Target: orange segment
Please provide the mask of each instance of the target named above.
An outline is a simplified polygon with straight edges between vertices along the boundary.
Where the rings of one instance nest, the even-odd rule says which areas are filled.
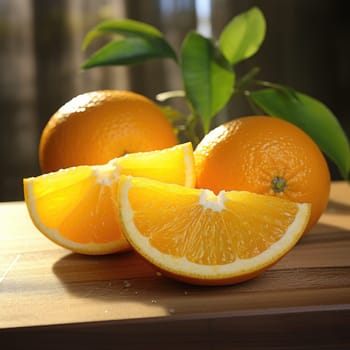
[[[292,248],[302,235],[310,216],[310,205],[297,203],[285,199],[246,192],[228,192],[222,191],[217,195],[208,190],[188,188],[147,179],[122,176],[119,182],[118,198],[121,222],[126,236],[132,246],[143,256],[158,268],[178,279],[198,284],[228,284],[242,281],[255,276],[276,262]]]
[[[24,191],[26,203],[33,222],[41,232],[56,243],[73,251],[86,254],[106,254],[125,250],[131,248],[122,233],[119,220],[118,204],[115,198],[120,174],[140,174],[164,181],[168,181],[186,186],[193,186],[195,181],[193,154],[191,143],[187,143],[163,150],[139,153],[114,159],[105,165],[87,166],[80,166],[69,168],[35,177],[24,179]]]
[[[117,213],[112,201],[112,183],[116,181],[118,176],[115,172],[115,167],[106,166],[79,166],[35,177],[24,179],[24,189],[25,199],[32,220],[39,230],[54,242],[73,251],[88,254],[106,254],[131,248],[121,233]],[[107,172],[111,181],[105,181]]]
[[[165,182],[182,184],[185,186],[194,187],[195,184],[194,159],[192,144],[189,142],[183,144],[154,152],[145,152],[131,153],[121,157],[113,159],[110,163],[119,167],[120,174],[123,174],[150,178]]]

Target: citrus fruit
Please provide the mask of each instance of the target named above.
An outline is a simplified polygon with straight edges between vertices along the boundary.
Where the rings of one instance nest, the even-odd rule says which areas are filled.
[[[39,146],[39,160],[41,169],[43,173],[78,165],[93,165],[104,164],[113,158],[122,156],[128,153],[157,150],[170,147],[178,143],[173,128],[159,108],[152,101],[141,95],[129,91],[111,90],[101,90],[82,94],[72,99],[59,109],[49,120],[42,133]]]
[[[232,284],[255,277],[276,262],[294,246],[301,236],[308,221],[310,213],[310,204],[303,204],[276,197],[261,195],[243,191],[222,191],[217,195],[206,189],[187,188],[183,186],[164,183],[154,180],[123,175],[119,182],[118,199],[121,223],[123,227],[123,232],[134,249],[152,264],[165,273],[178,279],[195,284],[212,285]]]
[[[121,174],[141,175],[186,186],[195,186],[193,153],[191,142],[166,149],[156,151],[133,153],[120,158],[114,159],[104,165],[72,167],[34,177],[24,179],[24,194],[27,207],[33,222],[40,231],[54,242],[73,251],[85,254],[107,254],[130,249],[130,246],[122,234],[118,216],[116,197],[118,181]]]
[[[266,194],[276,196],[303,203],[308,202],[312,204],[312,212],[306,232],[317,222],[327,205],[330,189],[330,176],[328,167],[323,155],[313,140],[299,128],[292,124],[283,120],[271,117],[261,116],[253,116],[235,119],[212,130],[205,136],[195,149],[195,162],[197,178],[197,187],[210,189],[217,193],[221,190],[244,190],[261,194]]]

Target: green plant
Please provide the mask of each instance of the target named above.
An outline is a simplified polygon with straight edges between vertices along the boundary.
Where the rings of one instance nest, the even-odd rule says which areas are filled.
[[[248,100],[254,110],[262,111],[269,115],[287,120],[298,126],[311,136],[326,155],[334,162],[343,178],[349,180],[350,176],[350,150],[349,141],[340,123],[331,111],[321,102],[290,87],[257,79],[259,68],[254,68],[241,77],[236,77],[234,69],[236,64],[253,56],[259,49],[265,38],[266,22],[264,15],[259,8],[254,7],[236,16],[226,25],[217,40],[206,38],[195,32],[190,32],[183,41],[179,58],[161,32],[154,27],[144,23],[128,19],[107,21],[98,25],[89,32],[84,40],[83,47],[87,48],[91,41],[100,36],[108,34],[119,34],[113,39],[90,56],[83,65],[83,69],[106,65],[121,65],[142,63],[149,59],[162,58],[172,58],[181,68],[184,90],[164,92],[157,95],[157,99],[162,102],[172,98],[184,97],[189,107],[189,115],[183,116],[167,107],[165,112],[183,122],[177,127],[186,133],[195,146],[211,128],[213,119],[235,95],[243,94]]]

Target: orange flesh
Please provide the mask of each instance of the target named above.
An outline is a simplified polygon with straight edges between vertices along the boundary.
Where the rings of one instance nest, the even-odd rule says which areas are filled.
[[[129,154],[123,157],[117,158],[116,163],[121,167],[119,170],[120,175],[129,175],[142,177],[147,175],[147,178],[155,179],[172,184],[176,178],[176,183],[182,184],[186,184],[186,171],[183,170],[187,168],[186,161],[194,162],[193,155],[192,146],[187,148],[188,154],[186,154],[184,148],[179,147],[175,147],[176,151],[171,152],[167,150],[154,153],[150,152],[144,152],[140,158],[140,153]],[[193,188],[195,180],[193,175],[193,182],[190,184]],[[169,160],[171,154],[171,162]],[[192,170],[193,164],[191,167],[191,172]]]
[[[276,197],[270,205],[266,206],[266,199],[260,199],[254,196],[254,201],[250,201],[248,206],[242,202],[243,196],[250,196],[246,193],[233,193],[229,195],[234,202],[225,202],[226,208],[220,211],[213,210],[198,204],[198,194],[195,190],[187,189],[180,198],[178,193],[167,193],[166,202],[161,194],[162,189],[154,187],[148,189],[144,188],[141,196],[137,188],[130,187],[129,192],[129,198],[134,214],[134,221],[139,231],[150,239],[150,244],[163,253],[178,257],[185,257],[191,262],[208,265],[225,264],[235,261],[237,257],[242,260],[258,255],[280,239],[285,230],[292,222],[297,211],[297,207],[294,203],[280,200],[279,209],[276,209]],[[176,203],[176,215],[174,215],[173,203]],[[272,213],[274,220],[270,221]],[[284,211],[280,210],[282,205]]]
[[[186,186],[194,186],[195,181],[193,152],[191,143],[187,143],[159,151],[134,153],[124,157],[114,159],[106,164],[97,166],[81,166],[69,168],[36,177],[24,179],[24,191],[26,203],[33,222],[42,233],[55,242],[67,248],[81,253],[94,254],[106,254],[131,248],[123,235],[118,211],[117,192],[120,174],[139,175],[176,183]]]
[[[121,237],[121,233],[118,222],[116,218],[115,209],[111,197],[111,187],[96,182],[96,178],[89,167],[81,167],[81,171],[66,171],[66,174],[51,178],[47,177],[48,182],[37,182],[34,188],[34,192],[36,199],[37,212],[40,213],[40,218],[43,224],[47,227],[57,229],[62,236],[77,243],[103,243],[117,240]],[[51,194],[46,195],[44,190],[50,186],[56,186],[57,196]],[[90,217],[85,218],[88,212]],[[55,213],[61,213],[56,216]]]

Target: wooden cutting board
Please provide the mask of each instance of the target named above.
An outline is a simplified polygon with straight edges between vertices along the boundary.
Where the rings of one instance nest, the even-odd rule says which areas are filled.
[[[47,239],[32,225],[24,202],[0,203],[0,337],[24,329],[37,329],[41,327],[57,329],[88,326],[97,329],[101,325],[117,324],[119,329],[128,334],[139,325],[139,333],[150,322],[155,322],[164,335],[181,328],[185,333],[192,329],[206,329],[206,335],[219,329],[226,334],[232,334],[232,322],[240,320],[239,328],[242,335],[258,322],[261,330],[265,329],[271,320],[276,320],[278,326],[282,316],[290,328],[301,322],[322,326],[318,339],[324,342],[322,329],[328,330],[328,339],[333,339],[333,332],[337,332],[336,342],[348,346],[350,342],[344,330],[350,319],[350,185],[344,182],[332,183],[331,196],[327,210],[312,231],[302,239],[292,251],[277,264],[262,275],[250,281],[238,285],[223,287],[198,287],[174,281],[159,274],[133,252],[110,256],[92,257],[77,255],[57,246]],[[284,338],[291,333],[284,333]]]

